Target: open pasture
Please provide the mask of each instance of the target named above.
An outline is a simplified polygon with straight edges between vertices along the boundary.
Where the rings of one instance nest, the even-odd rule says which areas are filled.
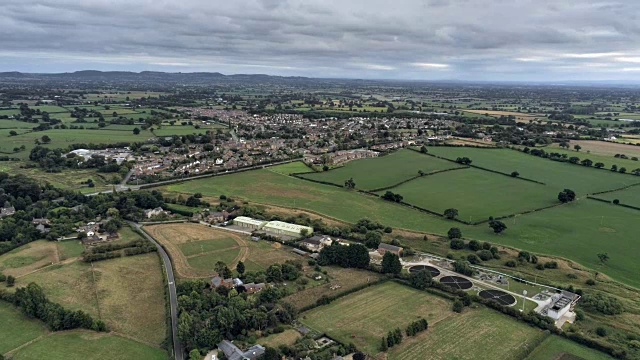
[[[283,263],[288,260],[302,260],[300,256],[293,253],[291,248],[282,245],[278,243],[263,241],[256,242],[252,241],[248,241],[248,255],[244,261],[247,271],[265,271],[270,265],[278,263]]]
[[[47,330],[43,323],[36,320],[29,319],[20,313],[18,309],[11,304],[4,302],[0,302],[0,334],[0,355],[4,354],[26,343],[46,334]]]
[[[548,206],[558,203],[556,194],[548,191],[544,185],[521,180],[477,169],[472,168],[441,173],[416,179],[389,190],[403,196],[405,202],[442,214],[446,208],[454,208],[459,210],[459,219],[472,222],[484,220],[491,216],[497,217]],[[386,191],[379,191],[380,196]]]
[[[637,207],[640,207],[640,186],[634,186],[626,189],[613,192],[595,195],[594,197],[610,201],[619,200],[620,203]]]
[[[619,188],[640,182],[639,178],[633,176],[571,164],[558,162],[533,156],[509,149],[487,149],[456,147],[429,147],[429,153],[454,160],[459,157],[469,157],[474,165],[509,174],[516,170],[522,177],[543,182],[547,185],[549,194],[555,195],[563,189],[568,188],[574,190],[579,196],[601,191]]]
[[[100,173],[95,169],[68,169],[56,173],[48,172],[40,168],[22,168],[22,162],[0,162],[0,171],[9,173],[13,175],[22,174],[42,182],[47,182],[61,189],[71,189],[79,191],[83,193],[88,193],[106,190],[111,188],[110,180],[117,174]],[[85,183],[88,179],[92,179],[96,187],[90,188]]]
[[[422,171],[427,174],[433,172],[448,169],[458,168],[460,165],[447,161],[423,155],[410,150],[401,150],[382,157],[357,160],[352,161],[341,167],[324,172],[302,175],[309,179],[333,183],[342,186],[346,180],[353,178],[356,184],[356,188],[360,189],[371,190],[391,186],[408,179],[418,176],[418,171]]]
[[[59,255],[56,243],[44,240],[40,240],[25,245],[0,256],[0,272],[6,275],[11,275],[15,277],[23,276],[46,266],[59,262]]]

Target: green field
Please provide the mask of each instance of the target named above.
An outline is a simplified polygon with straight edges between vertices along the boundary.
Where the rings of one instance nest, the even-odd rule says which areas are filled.
[[[456,147],[429,147],[429,153],[451,159],[468,156],[472,161],[472,165],[479,166],[509,174],[514,171],[519,172],[520,176],[526,178],[544,182],[549,188],[548,192],[555,195],[563,189],[570,188],[580,195],[624,187],[631,184],[640,183],[640,178],[631,175],[627,175],[570,164],[553,161],[525,154],[517,151],[505,149],[487,149]]]
[[[426,319],[432,324],[452,316],[451,304],[445,299],[392,282],[387,282],[380,285],[376,285],[339,299],[326,306],[321,306],[300,315],[301,322],[313,329],[321,332],[325,332],[331,337],[345,343],[353,342],[360,349],[370,354],[378,353],[381,338],[390,330],[399,327],[403,329],[410,323],[421,317]]]
[[[213,270],[216,263],[220,261],[230,265],[234,263],[234,260],[238,257],[240,250],[237,248],[233,249],[229,249],[223,250],[217,252],[205,254],[198,256],[191,257],[187,259],[189,265],[193,268],[200,270]]]
[[[454,208],[459,210],[459,218],[471,222],[485,220],[490,216],[497,217],[558,204],[557,195],[548,191],[544,185],[516,179],[510,177],[481,170],[471,168],[441,173],[416,179],[388,190],[403,196],[405,202],[442,214],[446,208]],[[381,195],[386,191],[381,191],[377,193]]]
[[[214,251],[222,250],[230,248],[237,247],[237,243],[234,239],[230,238],[221,238],[223,239],[210,240],[206,240],[196,241],[180,244],[179,247],[182,253],[187,257],[201,254]]]
[[[287,175],[294,173],[301,173],[312,172],[313,170],[306,165],[300,161],[268,167],[266,169],[280,174]]]
[[[139,343],[119,336],[95,333],[86,331],[74,331],[70,332],[55,333],[33,343],[13,353],[12,359],[19,360],[47,359],[52,360],[100,360],[104,359],[127,360],[164,360],[168,359],[168,355],[164,350]]]
[[[569,340],[556,336],[548,336],[525,360],[552,360],[556,359],[569,360],[575,360],[579,359],[588,360],[611,360],[612,358],[606,354],[597,351],[580,345]],[[567,356],[567,353],[578,358],[562,357],[562,355]]]
[[[344,166],[324,172],[303,175],[303,177],[315,180],[333,183],[342,186],[346,180],[353,178],[356,184],[356,188],[361,189],[369,190],[381,188],[393,185],[416,176],[420,170],[426,173],[442,170],[456,168],[461,166],[451,162],[423,155],[410,150],[403,149],[385,156],[374,158],[351,161]]]
[[[640,250],[640,245],[632,240],[640,230],[640,223],[636,222],[638,211],[608,205],[585,199],[566,205],[505,220],[508,229],[502,235],[495,235],[487,225],[466,226],[366,195],[343,189],[309,182],[285,176],[266,170],[257,170],[248,172],[191,181],[168,186],[169,191],[188,193],[200,192],[210,196],[218,196],[222,194],[255,202],[308,210],[353,223],[362,218],[368,218],[392,227],[445,235],[451,226],[460,227],[465,237],[498,243],[534,252],[566,257],[597,270],[629,285],[640,286],[640,280],[636,275],[640,270],[640,264],[633,260],[633,254]],[[623,175],[540,159],[512,151],[484,150],[496,154],[503,153],[512,159],[529,160],[536,166],[550,166],[550,171],[539,171],[539,176],[559,181],[559,177],[550,172],[559,168],[568,183],[577,177],[584,187],[605,187],[607,179],[635,180],[633,176]],[[600,264],[596,255],[607,251],[612,260],[605,266]],[[597,186],[578,177],[584,170],[593,176]],[[552,196],[556,191],[549,190]],[[573,169],[578,175],[572,174]]]
[[[28,319],[19,312],[14,306],[0,300],[0,355],[4,354],[26,343],[46,334],[47,331],[43,323],[33,320]]]
[[[611,201],[618,199],[620,203],[633,206],[640,207],[640,186],[635,186],[623,190],[602,194],[595,195],[594,197]]]
[[[40,168],[22,168],[23,162],[0,162],[0,171],[9,173],[13,175],[22,174],[42,182],[47,182],[61,189],[70,189],[77,190],[83,193],[89,193],[107,190],[111,188],[110,180],[117,175],[112,174],[100,173],[95,169],[68,169],[56,173],[48,172]],[[95,187],[91,188],[84,184],[88,179],[92,179]]]

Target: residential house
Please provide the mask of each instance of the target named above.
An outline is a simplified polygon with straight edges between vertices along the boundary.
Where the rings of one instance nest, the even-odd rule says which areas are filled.
[[[255,345],[250,348],[246,351],[241,350],[231,342],[226,340],[224,340],[218,345],[218,349],[222,351],[225,355],[228,360],[255,360],[261,357],[265,352],[265,348],[260,345]]]
[[[384,255],[386,252],[390,252],[395,254],[400,257],[402,256],[403,248],[401,247],[396,246],[384,243],[380,243],[378,248],[377,250],[380,255]]]
[[[149,219],[159,215],[166,214],[166,211],[161,208],[162,207],[158,207],[154,209],[148,209],[144,211],[144,214],[147,219]]]
[[[0,218],[14,215],[16,211],[14,206],[8,206],[8,207],[4,207],[0,209]]]
[[[247,294],[253,294],[261,291],[267,286],[263,283],[259,283],[257,284],[253,283],[249,283],[243,285],[245,289]]]
[[[213,277],[211,281],[211,285],[213,288],[217,288],[222,286],[230,289],[235,287],[234,279],[230,278],[223,278],[217,275]]]
[[[329,236],[325,235],[320,236],[316,235],[309,238],[303,239],[299,244],[304,247],[313,252],[318,252],[322,250],[325,246],[329,246],[334,242]]]

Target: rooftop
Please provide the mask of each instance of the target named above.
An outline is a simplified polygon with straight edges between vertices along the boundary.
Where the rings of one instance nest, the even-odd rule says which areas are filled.
[[[299,232],[304,229],[308,230],[309,232],[313,232],[313,228],[306,226],[294,224],[278,221],[269,221],[265,226],[265,227],[275,229],[290,231]]]

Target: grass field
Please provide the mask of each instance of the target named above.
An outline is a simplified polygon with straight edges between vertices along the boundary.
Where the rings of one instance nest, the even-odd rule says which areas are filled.
[[[263,346],[267,346],[275,348],[278,348],[279,345],[285,345],[290,346],[294,344],[296,340],[302,337],[300,333],[293,329],[288,329],[281,333],[275,334],[270,335],[270,336],[259,339],[258,342]]]
[[[376,189],[393,185],[416,176],[420,170],[426,173],[442,170],[456,168],[461,166],[451,162],[423,155],[410,150],[403,149],[385,156],[351,161],[344,166],[324,172],[302,175],[306,178],[337,184],[342,186],[346,180],[353,178],[356,184],[356,188],[368,190]]]
[[[332,296],[352,290],[352,289],[370,282],[374,282],[381,279],[382,275],[373,272],[356,269],[352,269],[335,267],[324,267],[331,282],[325,284],[309,288],[288,296],[284,300],[292,304],[298,309],[314,304],[316,300],[324,295],[328,296]],[[335,285],[339,285],[341,287],[335,291],[330,288]]]
[[[43,323],[33,320],[28,319],[24,316],[12,305],[0,301],[0,355],[4,354],[26,343],[46,334],[47,331]]]
[[[23,276],[36,270],[50,265],[59,261],[58,249],[55,242],[40,240],[25,245],[0,256],[0,272],[6,275],[11,275],[15,277]]]
[[[266,169],[270,171],[285,175],[288,175],[292,173],[299,173],[312,172],[313,170],[306,165],[300,161],[268,167]]]
[[[21,168],[22,162],[0,162],[0,171],[9,173],[13,175],[22,174],[42,182],[47,182],[61,189],[70,189],[77,190],[83,193],[91,193],[106,190],[111,188],[110,181],[114,174],[99,173],[96,169],[81,169],[67,170],[56,173],[47,172],[40,168]],[[85,183],[88,179],[92,179],[96,187],[90,188]]]
[[[168,355],[164,350],[139,343],[119,336],[82,331],[72,331],[52,334],[21,349],[12,354],[12,360],[32,360],[37,359],[60,360],[99,360],[103,359],[126,360],[164,360],[168,359]]]
[[[181,278],[200,278],[214,276],[214,268],[216,261],[223,261],[231,268],[235,268],[237,262],[246,260],[248,255],[248,245],[245,238],[234,233],[213,228],[199,224],[188,223],[166,224],[148,226],[144,229],[163,245],[171,253],[176,271]]]
[[[59,303],[67,309],[84,311],[96,318],[104,320],[110,329],[150,344],[159,345],[164,341],[166,330],[163,280],[158,255],[154,253],[115,259],[88,264],[76,258],[82,252],[82,246],[76,241],[71,240],[63,242],[51,242],[39,241],[28,244],[1,256],[0,263],[28,257],[38,253],[50,253],[57,250],[62,261],[52,257],[56,264],[33,269],[33,263],[21,262],[22,266],[11,269],[23,275],[17,275],[16,287],[8,289],[11,291],[33,282],[41,286],[50,300]],[[10,274],[8,270],[2,273]]]
[[[618,188],[631,184],[639,183],[640,179],[631,175],[625,175],[603,170],[599,170],[571,164],[557,162],[525,154],[517,151],[505,149],[486,149],[455,147],[429,147],[430,153],[451,159],[459,157],[468,157],[473,161],[471,165],[475,165],[509,174],[514,171],[518,171],[521,177],[527,178],[543,182],[549,187],[548,192],[555,195],[563,189],[570,188],[580,195]]]
[[[330,336],[344,343],[352,342],[360,349],[370,354],[377,354],[381,339],[388,331],[399,327],[403,329],[411,322],[421,317],[427,319],[431,325],[452,315],[451,304],[447,300],[392,282],[387,282],[380,285],[376,285],[339,299],[326,306],[321,306],[300,315],[300,321],[314,330],[325,332]]]
[[[550,152],[556,152],[561,154],[565,154],[569,157],[577,157],[581,160],[586,159],[592,160],[594,164],[599,162],[603,163],[605,169],[610,169],[612,165],[616,165],[618,168],[625,167],[629,173],[630,172],[635,169],[640,168],[640,161],[631,160],[631,154],[628,159],[615,158],[614,155],[608,155],[598,154],[593,152],[587,153],[584,149],[579,152],[572,150],[561,149],[558,145],[554,144],[553,146],[543,147],[544,150]],[[633,146],[625,145],[621,145],[624,146],[634,148]]]
[[[623,190],[602,194],[595,195],[594,197],[611,201],[618,199],[620,203],[633,206],[640,207],[640,186],[635,186]]]
[[[270,265],[278,263],[283,263],[288,260],[301,260],[300,256],[293,253],[291,248],[285,247],[278,243],[274,243],[266,241],[258,241],[260,242],[248,241],[248,257],[244,260],[247,271],[265,271]]]
[[[612,358],[606,354],[594,350],[557,336],[548,336],[525,360],[575,360],[579,359],[590,360],[611,360]],[[573,358],[568,355],[573,355]]]
[[[200,192],[206,195],[217,197],[221,194],[253,202],[306,210],[348,222],[353,223],[362,218],[368,218],[395,228],[406,229],[444,235],[453,226],[460,227],[465,237],[498,243],[533,252],[566,257],[632,286],[640,286],[640,280],[636,275],[640,267],[631,254],[640,250],[640,245],[631,240],[640,229],[640,224],[636,221],[637,211],[599,203],[592,200],[582,199],[574,203],[506,220],[507,229],[502,235],[495,235],[487,225],[467,226],[449,221],[405,207],[355,192],[284,176],[265,170],[258,170],[191,181],[168,186],[167,191],[186,193]],[[470,156],[475,163],[507,172],[517,169],[522,175],[546,182],[550,196],[556,196],[559,190],[570,187],[580,194],[617,187],[640,179],[633,176],[617,174],[538,158],[510,150],[494,150],[451,148],[430,148],[434,152],[456,151],[455,156]],[[607,251],[612,260],[605,266],[600,264],[596,254]],[[506,194],[502,197],[506,201],[511,194]]]
[[[462,314],[454,314],[435,324],[430,323],[429,329],[413,338],[405,338],[404,342],[390,350],[388,360],[410,360],[419,358],[468,360],[479,359],[508,359],[519,360],[535,348],[540,341],[547,335],[543,332],[502,314],[488,309],[466,309]]]
[[[543,332],[487,309],[467,309],[462,315],[451,312],[451,304],[448,300],[392,282],[382,284],[374,286],[339,299],[328,305],[319,307],[301,315],[301,321],[313,329],[322,332],[345,343],[353,342],[359,349],[370,354],[378,353],[381,339],[388,331],[398,327],[404,329],[411,322],[421,317],[429,320],[429,330],[413,338],[406,338],[402,344],[391,349],[388,353],[388,359],[415,359],[419,358],[440,359],[495,359],[499,358],[514,359],[522,359],[518,355],[532,349],[544,335]]]
[[[406,202],[442,214],[446,208],[455,208],[459,210],[459,218],[471,222],[486,219],[490,216],[498,217],[533,209],[545,207],[558,203],[557,194],[546,191],[546,186],[509,177],[481,170],[471,168],[456,171],[441,173],[416,179],[389,190],[395,193],[401,194]],[[502,196],[506,193],[510,194],[508,197]],[[381,196],[385,191],[378,192]]]

